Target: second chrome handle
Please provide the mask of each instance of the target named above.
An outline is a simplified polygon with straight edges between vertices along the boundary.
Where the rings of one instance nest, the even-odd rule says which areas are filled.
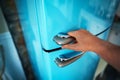
[[[81,52],[81,53],[75,56],[69,57],[70,58],[62,57],[58,57],[55,59],[55,63],[60,67],[63,67],[68,65],[79,59],[85,52]]]

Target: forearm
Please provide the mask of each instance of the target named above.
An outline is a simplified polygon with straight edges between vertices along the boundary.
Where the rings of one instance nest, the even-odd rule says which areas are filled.
[[[118,70],[120,71],[120,46],[117,46],[106,41],[99,39],[100,40],[96,42],[98,42],[96,46],[94,47],[92,51],[96,52],[97,54],[107,61],[107,62]]]

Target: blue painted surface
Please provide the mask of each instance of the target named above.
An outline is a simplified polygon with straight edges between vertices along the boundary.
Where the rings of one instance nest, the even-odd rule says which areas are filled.
[[[81,58],[75,62],[65,67],[61,68],[56,65],[54,61],[56,57],[60,57],[58,56],[62,54],[62,55],[67,54],[73,52],[73,54],[77,52],[70,50],[66,49],[50,53],[45,52],[40,48],[42,47],[48,50],[53,49],[59,47],[53,40],[53,37],[57,34],[61,32],[67,33],[67,32],[76,30],[83,29],[87,30],[94,34],[96,34],[102,31],[108,27],[109,27],[112,22],[115,12],[117,6],[115,5],[117,4],[119,0],[99,0],[101,1],[95,0],[16,0],[17,7],[20,18],[21,23],[24,35],[29,53],[31,60],[32,65],[34,69],[34,71],[38,80],[92,80],[99,60],[99,56],[92,52],[88,52]],[[109,31],[108,31],[98,37],[105,39],[107,36]]]

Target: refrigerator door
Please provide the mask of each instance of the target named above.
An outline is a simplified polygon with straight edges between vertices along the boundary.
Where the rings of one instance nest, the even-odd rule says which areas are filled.
[[[106,29],[111,26],[116,9],[119,2],[119,0],[99,0],[101,1],[95,0],[31,0],[33,1],[27,0],[16,0],[17,7],[23,31],[29,53],[33,67],[38,79],[41,80],[92,80],[99,60],[99,56],[92,52],[87,52],[78,59],[77,59],[73,62],[63,67],[58,66],[56,63],[56,59],[57,59],[62,57],[62,59],[66,57],[69,58],[72,56],[77,56],[81,54],[82,54],[82,52],[78,52],[71,50],[65,49],[61,49],[61,46],[57,44],[56,43],[53,39],[57,34],[62,33],[67,33],[70,31],[78,30],[80,29],[84,29],[89,31],[93,34],[95,35],[99,33],[100,33]],[[106,39],[109,31],[108,29],[107,31],[98,36],[99,38]]]

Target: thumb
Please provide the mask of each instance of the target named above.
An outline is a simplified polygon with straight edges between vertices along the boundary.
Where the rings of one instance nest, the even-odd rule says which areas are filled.
[[[69,35],[73,37],[77,36],[76,35],[76,32],[78,31],[71,31],[73,32],[68,32],[68,36]]]

